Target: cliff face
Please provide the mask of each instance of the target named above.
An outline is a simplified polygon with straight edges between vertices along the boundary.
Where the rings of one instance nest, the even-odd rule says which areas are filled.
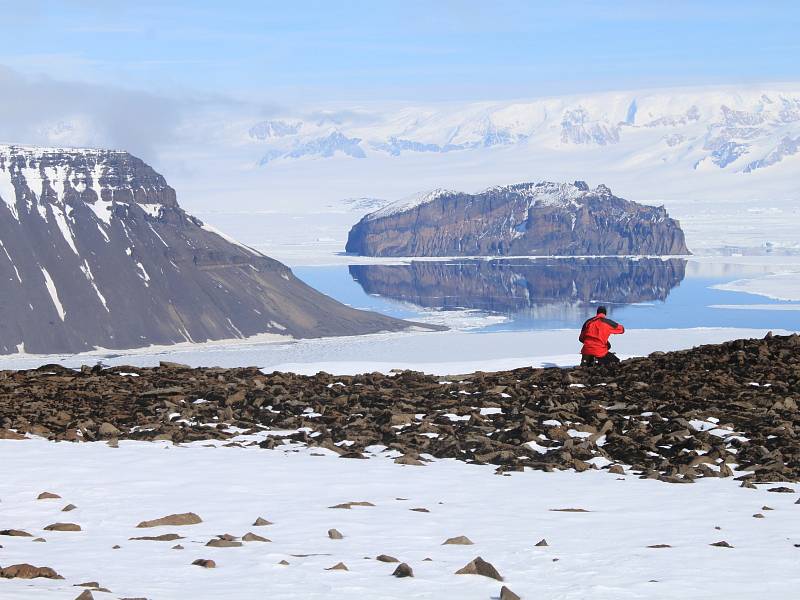
[[[306,286],[284,265],[223,236],[179,208],[174,190],[150,166],[125,152],[0,146],[0,303],[0,355],[22,351],[34,353],[78,352],[98,347],[115,349],[244,337],[265,333],[305,337],[359,334],[406,328],[408,323],[349,308]]]
[[[613,304],[623,304],[664,300],[685,277],[686,260],[649,258],[634,260],[613,257],[585,259],[540,259],[521,264],[510,261],[413,262],[409,265],[354,265],[349,267],[352,276],[368,294],[375,294],[415,304],[422,307],[444,309],[467,308],[503,313],[513,313],[550,305],[575,306],[599,300]]]
[[[474,195],[450,191],[438,190],[413,199],[399,202],[366,216],[350,230],[346,252],[371,256],[570,255],[689,255],[679,223],[670,218],[663,207],[646,206],[614,196],[606,186],[600,185],[592,190],[583,182],[568,184],[544,182],[535,184],[529,183],[493,188]]]

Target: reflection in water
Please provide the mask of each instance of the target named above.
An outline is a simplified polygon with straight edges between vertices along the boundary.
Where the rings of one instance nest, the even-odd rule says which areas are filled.
[[[354,265],[349,267],[351,275],[367,293],[412,303],[425,308],[450,309],[467,308],[505,314],[524,313],[537,318],[570,318],[579,313],[584,314],[586,303],[627,304],[665,300],[672,289],[682,281],[685,275],[686,261],[682,259],[665,260],[649,258],[635,260],[623,258],[590,258],[584,259],[502,260],[463,260],[447,262],[413,262],[407,265]]]

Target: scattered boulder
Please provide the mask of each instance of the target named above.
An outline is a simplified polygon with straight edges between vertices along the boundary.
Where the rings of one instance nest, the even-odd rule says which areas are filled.
[[[543,538],[538,542],[534,545],[537,547],[545,547],[549,546],[549,545],[546,539]]]
[[[584,513],[591,512],[587,510],[582,508],[560,508],[558,509],[550,509],[551,512],[559,512],[580,513]]]
[[[400,563],[392,574],[395,577],[401,578],[408,577],[414,577],[413,570],[409,565],[405,563]]]
[[[344,536],[337,530],[335,529],[329,529],[328,532],[328,537],[331,539],[338,540],[343,539]]]
[[[449,538],[444,541],[442,545],[473,545],[473,542],[467,537],[462,535],[457,537]]]
[[[140,528],[149,528],[163,526],[187,526],[201,523],[202,519],[194,513],[190,512],[188,513],[173,514],[157,519],[141,522],[135,527]]]
[[[376,560],[387,563],[399,563],[400,561],[396,558],[392,556],[381,554],[376,557]]]
[[[46,539],[41,537],[38,537],[32,540],[34,542],[42,543],[46,542]]]
[[[172,541],[180,539],[183,539],[183,537],[177,534],[173,533],[169,533],[156,536],[150,536],[132,537],[128,540],[149,541]]]
[[[252,525],[253,526],[265,526],[272,525],[273,523],[261,517],[258,517]]]
[[[241,537],[244,542],[271,542],[271,540],[250,532]]]
[[[502,586],[501,588],[499,600],[521,600],[520,596],[515,593],[505,586]]]
[[[348,567],[342,562],[339,562],[331,567],[324,569],[328,571],[338,570],[345,571],[349,571]]]
[[[36,578],[59,579],[65,579],[50,567],[38,567],[25,563],[13,565],[0,569],[0,577],[7,578],[33,579]]]
[[[217,547],[222,548],[235,547],[239,547],[243,546],[243,543],[239,541],[235,541],[224,539],[218,539],[213,539],[206,543],[205,545],[209,547]]]
[[[492,564],[484,560],[479,556],[474,559],[462,568],[455,572],[455,574],[470,574],[479,575],[495,579],[499,581],[503,581],[503,578]]]
[[[176,550],[182,550],[185,548],[180,544],[174,545],[176,546],[171,547],[171,549]]]
[[[655,545],[650,545],[646,547],[649,548],[656,549],[667,548],[671,548],[672,546],[668,544],[653,544]]]
[[[55,523],[44,527],[44,530],[49,531],[65,531],[72,532],[81,531],[80,525],[73,523]]]
[[[351,509],[353,506],[372,507],[376,506],[373,503],[364,501],[357,501],[353,502],[349,502],[327,507],[333,509]]]
[[[52,499],[59,499],[62,497],[57,494],[49,492],[42,492],[37,496],[37,500]]]
[[[216,562],[211,559],[198,559],[194,561],[191,564],[205,568],[216,568]]]
[[[414,508],[408,509],[414,512],[426,513],[430,513],[431,512],[429,509],[421,507],[417,507],[419,508]]]
[[[76,509],[77,507],[73,504],[67,504],[63,509],[62,507],[62,512],[69,512]]]
[[[278,563],[279,565],[288,566],[290,563],[284,559],[283,559]]]
[[[33,537],[33,535],[25,531],[21,530],[11,529],[5,530],[0,530],[0,535],[16,537]]]
[[[733,548],[733,546],[726,541],[725,542],[724,540],[709,544],[712,546],[727,548]]]
[[[91,591],[87,589],[82,592],[74,599],[77,600],[94,600],[94,596],[92,595]]]
[[[783,493],[795,493],[795,490],[791,488],[784,486],[781,486],[777,487],[771,488],[767,490],[768,492]]]

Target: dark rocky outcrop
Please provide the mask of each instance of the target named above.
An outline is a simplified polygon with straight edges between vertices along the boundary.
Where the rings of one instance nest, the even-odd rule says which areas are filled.
[[[119,349],[151,345],[239,338],[265,333],[305,337],[358,334],[406,328],[406,323],[379,315],[353,310],[319,293],[296,278],[288,267],[229,239],[180,208],[175,193],[162,176],[139,159],[121,151],[47,149],[0,145],[0,292],[3,318],[0,322],[0,354],[79,352],[97,347]]]
[[[800,335],[734,341],[627,360],[614,368],[527,369],[439,378],[410,371],[387,375],[373,373],[353,376],[266,374],[255,368],[121,367],[72,370],[54,364],[27,371],[0,371],[0,427],[23,433],[38,432],[52,440],[87,441],[99,439],[99,425],[111,422],[120,432],[119,439],[168,440],[178,443],[214,439],[272,449],[288,443],[316,447],[343,457],[369,455],[376,444],[421,462],[436,458],[453,458],[473,464],[492,464],[500,471],[573,469],[579,471],[601,468],[628,475],[684,484],[703,477],[739,477],[746,488],[769,482],[772,489],[788,487],[777,482],[800,481]],[[594,506],[552,506],[553,510],[579,515],[594,510]],[[237,441],[229,426],[236,427],[263,441]],[[346,449],[335,444],[350,442]]]
[[[663,207],[646,206],[614,196],[606,186],[600,185],[592,190],[582,181],[573,184],[542,182],[495,187],[476,194],[437,190],[413,199],[395,203],[364,217],[350,231],[346,248],[347,252],[371,256],[402,256],[569,255],[689,255],[679,223],[670,218]]]
[[[622,258],[606,257],[578,259],[539,259],[525,262],[504,260],[462,260],[458,262],[417,261],[404,265],[353,265],[349,267],[350,274],[366,292],[415,304],[422,307],[442,309],[467,308],[503,313],[524,311],[556,305],[573,306],[602,299],[606,303],[632,303],[665,300],[672,289],[684,279],[686,263],[683,259],[644,258],[637,260]]]

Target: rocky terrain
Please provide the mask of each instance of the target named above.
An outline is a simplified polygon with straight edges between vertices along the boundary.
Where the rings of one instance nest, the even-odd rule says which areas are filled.
[[[664,207],[647,206],[617,197],[603,184],[591,190],[585,182],[577,181],[571,184],[547,182],[518,184],[492,188],[476,194],[438,190],[397,202],[365,216],[349,231],[346,252],[369,256],[438,256],[535,255],[539,256],[644,255],[689,255],[681,225],[669,217]]]
[[[629,468],[643,477],[678,483],[705,477],[731,477],[735,470],[744,483],[800,480],[800,417],[797,401],[800,385],[800,335],[765,337],[628,360],[615,369],[529,369],[438,378],[408,371],[389,376],[375,373],[356,376],[267,374],[254,367],[236,369],[190,368],[168,363],[152,369],[130,367],[67,369],[54,364],[27,371],[0,371],[0,436],[13,439],[31,433],[54,440],[170,440],[177,443],[252,435],[248,443],[271,449],[291,442],[324,448],[354,460],[383,452],[397,452],[396,463],[419,466],[434,458],[453,458],[470,463],[497,465],[499,471],[574,469],[580,471],[601,468],[617,474]]]
[[[604,258],[540,260],[526,262],[498,261],[477,261],[443,262],[415,261],[408,265],[350,265],[349,272],[365,292],[416,304],[421,307],[443,309],[468,308],[498,312],[514,312],[542,306],[586,304],[600,299],[609,303],[632,303],[665,300],[671,290],[685,278],[686,261],[681,259],[666,260],[647,258],[635,261],[619,258]]]
[[[98,347],[118,349],[164,344],[240,338],[266,333],[298,337],[349,335],[406,328],[408,323],[349,308],[313,290],[296,278],[288,267],[230,239],[181,209],[167,180],[139,159],[120,151],[33,148],[0,145],[0,304],[4,313],[0,325],[0,354],[78,352]]]

